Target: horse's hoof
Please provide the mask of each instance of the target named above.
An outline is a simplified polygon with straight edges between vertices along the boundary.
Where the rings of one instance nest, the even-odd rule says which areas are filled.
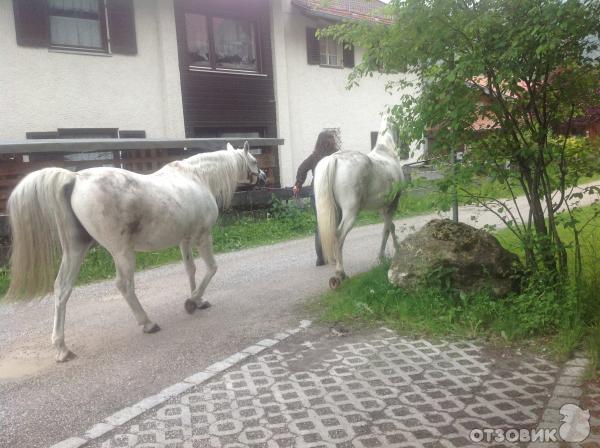
[[[318,267],[326,265],[326,262],[325,261],[321,259],[317,259],[316,264],[317,268]]]
[[[199,310],[202,310],[210,308],[212,305],[211,303],[207,301],[203,301],[198,307]]]
[[[75,354],[69,350],[65,350],[58,353],[57,352],[56,358],[56,362],[61,363],[69,361],[76,358]]]
[[[184,306],[187,313],[189,314],[193,314],[198,307],[197,303],[194,301],[190,299],[187,299],[185,302]]]
[[[144,328],[143,332],[149,334],[155,333],[161,330],[161,329],[158,324],[154,323],[148,328],[144,327]]]
[[[342,272],[339,276],[339,277],[342,281],[348,279],[348,277],[345,272]]]
[[[339,287],[341,283],[341,279],[340,278],[336,276],[337,277],[331,277],[329,280],[329,285],[330,289],[335,290]]]

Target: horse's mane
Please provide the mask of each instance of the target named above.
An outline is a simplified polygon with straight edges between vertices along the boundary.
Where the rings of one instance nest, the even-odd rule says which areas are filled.
[[[393,130],[390,129],[391,118],[388,114],[384,114],[382,119],[375,146],[372,151],[385,151],[390,153],[396,155],[396,144],[393,133]]]
[[[239,151],[222,150],[220,151],[197,154],[181,161],[170,164],[191,174],[200,182],[204,184],[209,188],[216,200],[218,205],[223,209],[228,208],[235,193],[240,172],[244,166],[244,161]]]

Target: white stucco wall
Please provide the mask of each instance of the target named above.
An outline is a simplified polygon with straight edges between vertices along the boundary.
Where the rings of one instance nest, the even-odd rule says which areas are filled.
[[[390,94],[384,89],[388,78],[376,75],[361,81],[360,86],[347,90],[347,79],[352,69],[328,68],[307,64],[306,27],[317,27],[317,21],[307,17],[291,5],[291,0],[273,1],[273,38],[275,73],[275,86],[277,101],[279,135],[286,140],[285,146],[281,148],[280,161],[282,185],[287,186],[294,184],[297,167],[312,151],[319,133],[323,128],[340,128],[343,150],[357,150],[367,152],[371,149],[371,140],[370,133],[379,129],[381,117],[387,106],[398,102],[400,93]],[[362,53],[360,49],[356,49],[355,60],[358,65]]]
[[[27,131],[54,131],[58,128],[117,128],[131,130],[145,130],[148,137],[184,137],[184,130],[177,48],[172,0],[135,0],[135,14],[138,54],[133,56],[62,53],[42,48],[21,47],[16,44],[15,27],[12,0],[0,0],[0,131],[0,140],[24,139]]]

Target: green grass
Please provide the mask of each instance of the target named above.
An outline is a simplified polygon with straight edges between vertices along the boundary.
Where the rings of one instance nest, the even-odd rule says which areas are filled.
[[[585,270],[580,294],[571,293],[560,303],[552,290],[540,288],[532,288],[521,294],[500,300],[491,298],[485,292],[469,295],[428,286],[410,292],[391,285],[387,279],[388,265],[379,266],[368,272],[357,276],[345,282],[339,290],[327,293],[313,304],[315,310],[325,322],[343,322],[347,324],[376,325],[384,324],[404,333],[451,337],[483,338],[494,344],[509,345],[525,345],[536,349],[548,351],[561,360],[571,355],[575,349],[587,348],[594,370],[600,361],[600,301],[597,293],[600,289],[600,280],[597,274],[600,263],[600,219],[589,226],[582,236],[583,252]],[[505,229],[498,232],[497,236],[504,246],[521,255],[520,250],[512,233]],[[581,220],[594,215],[591,207],[579,210],[578,215]],[[567,232],[563,231],[564,242],[569,244],[571,240]]]

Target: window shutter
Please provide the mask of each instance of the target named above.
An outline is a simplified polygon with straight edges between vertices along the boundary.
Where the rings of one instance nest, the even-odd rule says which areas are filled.
[[[13,6],[15,21],[16,36],[17,44],[21,46],[38,47],[47,47],[49,44],[48,15],[47,0],[13,0]]]
[[[137,49],[135,25],[135,16],[133,2],[132,0],[107,0],[106,4],[107,8],[107,17],[110,39],[111,52],[121,54],[133,55],[137,53]]]
[[[316,28],[306,28],[307,52],[307,61],[309,65],[316,65],[320,64],[320,45],[318,40],[315,35],[316,31]]]
[[[344,43],[343,46],[343,66],[349,68],[353,68],[355,65],[355,63],[354,46]]]

